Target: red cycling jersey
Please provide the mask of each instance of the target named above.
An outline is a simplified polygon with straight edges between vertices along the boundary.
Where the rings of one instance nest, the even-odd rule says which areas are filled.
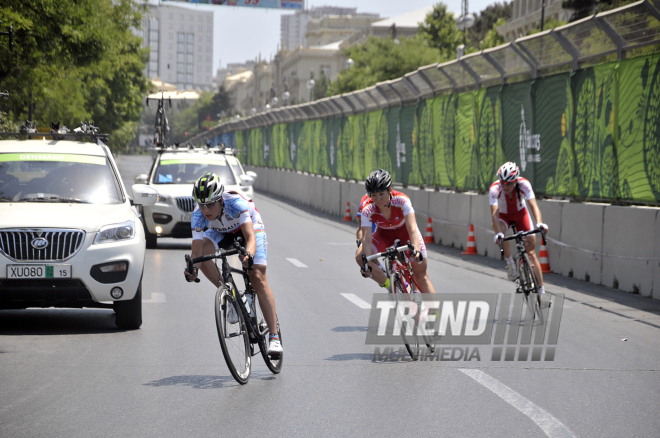
[[[532,220],[526,205],[525,199],[533,199],[535,196],[529,181],[522,177],[518,177],[516,180],[523,196],[519,198],[517,190],[513,190],[511,199],[504,193],[502,185],[499,180],[492,184],[489,191],[489,197],[490,205],[497,205],[499,212],[499,219],[509,228],[512,222],[515,222],[517,231],[528,231],[532,230]]]
[[[395,239],[399,239],[403,245],[412,239],[411,238],[405,225],[405,216],[415,212],[409,199],[404,193],[392,190],[391,213],[389,220],[384,217],[379,209],[370,197],[364,205],[361,214],[361,223],[362,227],[371,227],[374,222],[378,228],[372,236],[372,249],[376,252],[381,252],[385,251],[387,247],[392,245]],[[426,248],[423,239],[415,223],[420,244],[420,251],[425,259],[427,255]]]

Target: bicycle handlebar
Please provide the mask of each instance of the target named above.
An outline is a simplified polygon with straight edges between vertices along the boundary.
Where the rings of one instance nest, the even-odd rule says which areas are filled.
[[[510,236],[506,237],[501,240],[499,244],[502,258],[504,254],[503,243],[504,241],[513,240],[519,240],[529,235],[540,233],[542,237],[542,244],[546,246],[546,241],[545,234],[542,229],[539,228],[525,232],[519,232]]]
[[[193,274],[193,264],[199,263],[219,258],[224,258],[233,255],[239,254],[244,255],[246,251],[240,244],[239,242],[234,242],[234,249],[227,250],[221,249],[217,250],[215,254],[212,254],[198,257],[191,259],[190,255],[186,254],[185,259],[187,265],[186,269],[188,273]],[[195,278],[196,283],[200,282],[199,278]]]
[[[362,253],[363,271],[371,271],[371,267],[367,263],[372,260],[382,257],[391,257],[401,252],[408,251],[415,251],[414,247],[409,240],[405,246],[395,247],[390,247],[386,249],[386,251],[374,254],[370,256],[366,256]]]

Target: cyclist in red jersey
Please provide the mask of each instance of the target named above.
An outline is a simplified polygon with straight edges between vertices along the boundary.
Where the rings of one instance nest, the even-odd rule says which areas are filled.
[[[392,181],[390,175],[382,168],[371,173],[365,182],[366,189],[371,198],[363,206],[361,217],[363,244],[356,255],[356,262],[362,267],[361,253],[369,256],[378,252],[382,252],[394,244],[395,239],[399,239],[403,245],[408,241],[412,243],[415,249],[412,253],[405,253],[417,262],[412,264],[413,275],[422,293],[436,293],[428,276],[427,269],[427,257],[426,248],[418,228],[410,199],[403,193],[392,190]],[[373,262],[369,262],[371,269],[371,278],[384,288],[390,288],[389,279],[382,270]],[[375,222],[377,228],[372,235],[372,226]],[[361,270],[363,276],[370,275]]]
[[[527,205],[528,204],[537,221],[536,228],[548,232],[548,226],[542,222],[541,212],[538,207],[532,187],[528,180],[519,176],[519,168],[514,162],[507,162],[501,166],[497,173],[498,180],[491,185],[489,195],[493,229],[496,234],[494,240],[497,245],[503,239],[512,222],[515,222],[517,231],[530,231],[534,228]],[[536,235],[525,236],[525,246],[540,286],[539,293],[544,293],[542,270],[535,252]],[[519,276],[509,249],[509,242],[507,241],[502,243],[507,266],[507,275],[509,280],[514,281]]]

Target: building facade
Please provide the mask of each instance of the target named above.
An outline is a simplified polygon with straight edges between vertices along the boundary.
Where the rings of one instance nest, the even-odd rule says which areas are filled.
[[[165,82],[175,84],[179,90],[193,90],[210,91],[214,89],[212,68],[213,62],[213,12],[201,11],[169,4],[165,5],[150,5],[144,20],[142,34],[144,46],[150,48],[150,58],[144,73],[151,79],[158,78]]]
[[[286,51],[290,51],[294,50],[298,47],[307,47],[308,43],[305,35],[309,21],[313,18],[319,18],[325,16],[352,16],[357,15],[357,8],[349,8],[324,6],[311,8],[305,11],[298,11],[293,14],[281,16],[281,34],[280,49]]]

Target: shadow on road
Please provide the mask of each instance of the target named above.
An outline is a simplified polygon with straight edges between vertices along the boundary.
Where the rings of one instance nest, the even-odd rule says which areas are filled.
[[[373,354],[363,353],[354,353],[352,354],[340,354],[334,355],[325,359],[329,361],[343,361],[360,360],[373,361]]]
[[[72,335],[117,332],[123,331],[116,328],[114,311],[109,309],[59,309],[50,308],[46,309],[0,310],[0,335],[7,336],[36,335]]]

